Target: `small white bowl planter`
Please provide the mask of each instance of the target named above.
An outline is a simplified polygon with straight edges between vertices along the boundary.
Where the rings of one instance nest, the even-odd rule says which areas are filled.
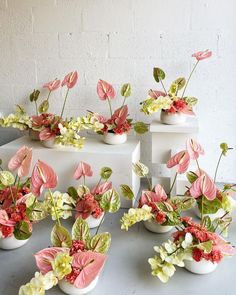
[[[169,113],[162,110],[160,116],[160,120],[163,124],[172,125],[177,125],[182,124],[186,122],[187,116],[184,114],[180,112],[176,113]]]
[[[79,295],[86,294],[93,290],[97,284],[99,276],[98,278],[98,276],[86,287],[81,289],[77,288],[73,285],[64,279],[59,281],[58,284],[59,288],[66,294],[71,295]]]
[[[11,236],[6,238],[0,238],[0,248],[6,250],[10,250],[18,248],[24,245],[28,242],[29,239],[23,240],[19,240],[14,237],[14,235]]]
[[[104,216],[104,211],[101,216],[97,218],[96,218],[91,215],[84,220],[88,223],[89,228],[92,229],[98,227],[102,221],[102,220]]]
[[[117,145],[125,143],[127,140],[127,133],[119,134],[111,133],[107,132],[109,133],[103,134],[103,139],[104,143],[112,145]]]
[[[204,260],[206,259],[202,259],[198,262],[194,260],[190,261],[191,260],[186,260],[184,261],[185,267],[187,270],[193,273],[198,274],[206,274],[210,273],[214,271],[218,265],[217,263],[214,263],[210,261]]]
[[[44,147],[51,148],[57,148],[57,145],[55,143],[55,139],[54,138],[52,139],[41,141],[41,142]]]
[[[161,225],[154,220],[155,219],[149,219],[151,220],[144,221],[144,225],[146,229],[152,232],[157,233],[166,233],[172,230],[173,226],[169,226]]]
[[[36,131],[32,129],[29,129],[29,138],[33,141],[40,141],[39,136],[39,131]]]

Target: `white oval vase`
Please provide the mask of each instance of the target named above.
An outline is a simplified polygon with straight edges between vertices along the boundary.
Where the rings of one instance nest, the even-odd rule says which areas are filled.
[[[98,227],[100,223],[101,223],[104,216],[104,211],[101,216],[97,218],[96,218],[91,215],[84,220],[87,222],[87,223],[90,229],[92,229]]]
[[[154,220],[155,219],[149,219],[151,220],[144,221],[144,225],[146,229],[152,232],[157,233],[166,233],[172,230],[173,226],[169,226],[161,225]]]
[[[41,142],[44,147],[51,148],[56,148],[57,146],[55,143],[55,139],[54,138],[52,139],[41,141]]]
[[[39,131],[33,130],[34,129],[29,129],[29,138],[33,141],[40,141],[39,136]]]
[[[198,262],[194,260],[190,261],[191,260],[186,260],[184,261],[185,267],[187,270],[193,273],[198,274],[206,274],[210,273],[214,271],[218,265],[217,263],[214,263],[210,261],[204,260],[206,259],[202,259]]]
[[[5,250],[9,250],[16,249],[24,245],[28,242],[29,239],[23,240],[19,240],[14,237],[14,235],[11,236],[6,238],[0,238],[0,248]]]
[[[187,116],[184,114],[180,112],[174,113],[169,113],[162,110],[160,115],[160,119],[161,123],[169,125],[177,125],[185,123],[186,121]]]
[[[127,140],[127,133],[119,134],[109,133],[109,132],[103,135],[103,139],[104,143],[112,145],[117,145],[125,143]]]
[[[87,287],[79,289],[80,288],[77,288],[73,285],[64,279],[63,280],[59,280],[58,285],[61,290],[66,294],[71,295],[79,295],[86,294],[93,290],[97,284],[98,280],[99,277],[97,276]]]
[[[203,217],[208,216],[209,216],[211,220],[215,220],[214,219],[222,217],[226,212],[224,211],[226,210],[220,209],[215,213],[213,214],[203,214]],[[193,210],[194,214],[199,218],[201,218],[201,214],[199,209],[197,205],[193,208]]]

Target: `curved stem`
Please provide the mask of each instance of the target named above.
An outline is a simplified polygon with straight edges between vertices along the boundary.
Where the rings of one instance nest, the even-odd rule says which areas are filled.
[[[124,97],[123,103],[121,107],[123,107],[125,105],[126,97]]]
[[[194,72],[199,62],[200,61],[197,61],[192,70],[186,83],[183,91],[181,99],[182,98],[183,98],[187,87],[192,76],[192,75]]]
[[[48,101],[51,93],[51,89],[48,94],[48,96],[46,100]]]
[[[35,103],[36,114],[38,117],[38,108],[37,103],[38,102],[34,101]]]
[[[160,79],[160,81],[165,93],[167,96],[167,92],[163,82],[162,83],[162,79]]]
[[[203,206],[204,200],[204,196],[202,196],[201,199],[201,226],[203,223]]]
[[[216,181],[216,179],[219,166],[221,159],[223,155],[223,153],[222,151],[218,160],[215,172],[214,179],[214,184]]]
[[[69,91],[69,88],[67,88],[67,90],[63,105],[63,106],[60,117],[62,118],[64,111],[67,99]]]
[[[110,111],[111,117],[113,113],[112,112],[111,102],[109,96],[107,100],[108,102]]]
[[[98,231],[99,231],[100,227],[103,222],[105,218],[106,213],[105,211],[102,219],[101,222],[100,222],[98,227],[97,228],[95,235],[97,235]]]
[[[152,190],[152,185],[148,176],[147,174],[146,178],[148,183],[149,189],[151,192]]]
[[[196,160],[197,166],[200,174],[201,176],[201,171],[199,163],[197,159]]]
[[[61,226],[60,220],[58,216],[58,214],[55,203],[51,190],[49,188],[48,192],[49,191],[52,202],[56,217],[58,225]]]
[[[176,172],[173,183],[172,184],[169,192],[168,195],[170,198],[170,195],[173,189],[175,182],[176,182],[178,173]]]

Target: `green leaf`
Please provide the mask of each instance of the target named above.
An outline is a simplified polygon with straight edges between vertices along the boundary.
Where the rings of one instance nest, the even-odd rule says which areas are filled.
[[[16,107],[16,114],[22,116],[26,114],[24,107],[17,104]]]
[[[110,167],[102,167],[100,171],[100,175],[102,179],[108,180],[111,176],[113,171],[112,170]]]
[[[176,79],[173,83],[175,83],[177,86],[178,90],[180,90],[184,87],[186,83],[186,79],[184,77],[180,77]]]
[[[45,204],[36,200],[36,202],[29,208],[27,208],[27,217],[28,217],[30,221],[34,221],[34,222],[43,220],[45,218],[48,216],[48,213],[45,207]]]
[[[11,172],[7,171],[0,171],[0,183],[1,183],[5,186],[10,186],[14,184],[15,180],[15,178]]]
[[[211,231],[212,227],[212,222],[211,218],[207,215],[205,216],[204,217],[202,222],[202,226],[203,226],[209,231]]]
[[[44,100],[40,105],[38,109],[40,113],[46,113],[47,112],[49,108],[49,104],[48,100]]]
[[[75,200],[79,199],[78,198],[78,193],[76,189],[74,189],[76,188],[72,186],[67,189],[67,193]]]
[[[143,122],[136,122],[134,125],[134,129],[136,133],[140,134],[144,134],[144,133],[148,132],[148,124],[147,124]]]
[[[203,250],[205,254],[206,253],[210,253],[212,250],[212,241],[206,241],[208,242],[204,242],[197,245],[197,248]]]
[[[121,89],[121,95],[126,98],[130,96],[131,94],[131,85],[128,83],[127,83],[123,85]]]
[[[184,99],[187,104],[192,107],[193,106],[197,104],[198,100],[196,97],[184,97]]]
[[[30,95],[29,99],[30,99],[31,102],[36,101],[38,100],[40,93],[40,91],[38,90],[34,90]]]
[[[202,208],[201,210],[202,205],[201,204],[203,200],[203,214],[213,214],[217,212],[222,206],[221,201],[217,198],[211,201],[207,199],[207,198],[203,196],[197,201],[199,210],[201,212]]]
[[[140,162],[136,162],[138,163],[133,164],[133,170],[137,176],[138,175],[140,177],[144,177],[148,175],[149,171],[148,167],[142,163]]]
[[[170,87],[169,92],[172,96],[176,96],[178,91],[178,85],[174,83],[172,83]]]
[[[2,159],[0,159],[0,165],[2,165],[3,161],[2,163]]]
[[[130,200],[134,199],[134,193],[130,187],[128,185],[122,184],[121,186],[120,184],[120,189],[123,197],[128,200]]]
[[[82,198],[84,194],[90,193],[90,190],[87,186],[83,185],[79,185],[77,191],[77,196],[80,198]]]
[[[72,228],[72,239],[75,240],[79,240],[83,241],[87,243],[90,239],[90,232],[89,227],[86,221],[81,218],[77,218]]]
[[[197,180],[198,176],[197,174],[191,171],[190,171],[186,173],[186,176],[188,180],[191,184]]]
[[[229,148],[227,144],[228,143],[222,143],[221,142],[220,147],[222,151],[222,153],[225,157],[227,153],[228,152]]]
[[[155,80],[157,83],[161,81],[159,80],[164,80],[165,78],[165,74],[163,70],[159,68],[155,67],[154,69],[153,67],[153,76]]]
[[[192,208],[196,204],[196,200],[192,197],[175,197],[170,200],[177,206],[177,209],[176,210],[180,212],[188,210]]]
[[[120,199],[118,194],[114,189],[110,189],[102,195],[100,203],[101,208],[106,212],[114,213],[118,211],[120,207]]]
[[[94,236],[91,240],[89,244],[90,251],[91,250],[95,252],[102,253],[106,253],[109,249],[111,242],[111,237],[110,233],[106,232],[108,233],[101,233]]]
[[[51,242],[54,247],[65,247],[69,248],[72,246],[72,242],[69,231],[64,227],[58,224],[56,224],[53,228],[51,234]]]
[[[23,221],[18,222],[15,226],[14,231],[14,235],[16,239],[21,240],[25,240],[29,238],[32,234],[30,226],[27,222]]]

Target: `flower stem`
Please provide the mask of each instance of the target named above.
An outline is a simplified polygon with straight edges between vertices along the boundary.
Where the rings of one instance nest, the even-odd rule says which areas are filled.
[[[200,176],[201,175],[201,171],[199,163],[197,159],[196,160],[197,165],[199,172]]]
[[[125,105],[126,97],[124,97],[123,103],[121,107],[123,107]]]
[[[110,98],[108,97],[107,99],[109,106],[111,117],[113,113],[112,110]]]
[[[201,199],[201,226],[203,223],[203,208],[204,200],[204,196],[202,196]]]
[[[100,222],[98,227],[97,228],[95,235],[97,235],[98,231],[99,231],[100,227],[103,222],[105,218],[106,213],[105,211],[102,219],[101,222]]]
[[[192,70],[186,83],[183,91],[181,99],[182,98],[183,98],[187,87],[192,76],[192,75],[194,72],[199,62],[200,61],[197,61]]]
[[[96,186],[95,187],[95,193],[102,180],[102,178],[101,176]]]
[[[38,102],[34,101],[35,103],[36,114],[38,117],[38,108],[37,103]]]
[[[148,184],[149,190],[152,191],[152,185],[148,176],[147,174],[146,177]]]
[[[67,90],[64,101],[63,106],[60,117],[62,118],[64,111],[67,99],[69,91],[69,88],[67,88]]]
[[[58,225],[61,226],[60,220],[58,216],[58,214],[55,203],[51,190],[50,189],[48,190],[51,198],[52,202],[56,217]]]
[[[83,184],[85,187],[85,175],[83,175]]]
[[[163,82],[162,83],[162,79],[160,79],[161,84],[166,95],[167,95],[167,92]]]
[[[48,101],[51,93],[51,89],[48,94],[48,96],[46,100]]]
[[[219,166],[221,159],[223,155],[223,153],[222,151],[218,160],[215,172],[214,179],[214,184],[216,181],[216,179]]]
[[[170,198],[170,195],[173,189],[175,182],[176,182],[178,173],[176,172],[173,183],[172,184],[169,192],[168,195]]]

